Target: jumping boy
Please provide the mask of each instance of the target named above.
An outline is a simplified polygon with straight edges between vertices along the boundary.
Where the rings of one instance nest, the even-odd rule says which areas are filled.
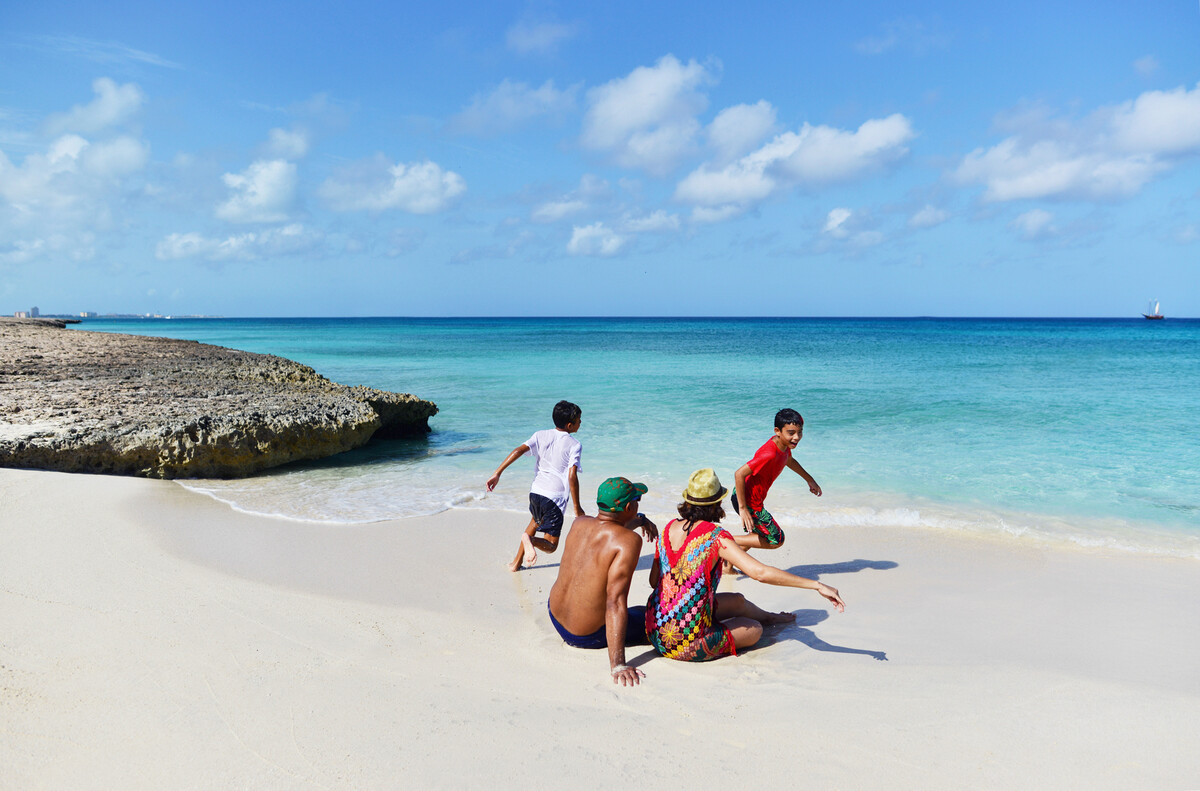
[[[531,518],[522,535],[516,556],[508,568],[514,572],[537,561],[537,548],[548,553],[555,552],[561,535],[568,496],[573,504],[576,517],[586,516],[579,503],[578,473],[580,469],[581,443],[571,435],[579,430],[581,422],[581,408],[565,400],[555,404],[552,415],[555,428],[535,432],[527,442],[514,449],[486,482],[487,491],[494,491],[504,470],[526,453],[532,451],[535,461],[535,477],[531,486],[529,498]],[[534,537],[536,532],[542,532],[546,537]]]
[[[803,417],[796,411],[786,407],[775,415],[775,434],[757,451],[752,459],[735,472],[736,492],[731,500],[734,509],[739,513],[746,533],[734,537],[735,542],[743,549],[776,549],[784,543],[785,536],[773,517],[764,507],[764,499],[771,486],[785,466],[804,478],[812,495],[821,496],[821,488],[809,473],[792,458],[792,451],[803,436]],[[747,507],[739,508],[740,503]]]

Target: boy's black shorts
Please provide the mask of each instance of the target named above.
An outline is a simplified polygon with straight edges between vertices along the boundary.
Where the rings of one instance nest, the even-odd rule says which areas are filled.
[[[564,520],[564,516],[562,511],[555,502],[544,496],[530,492],[529,498],[530,511],[537,525],[537,531],[556,537],[560,536]]]

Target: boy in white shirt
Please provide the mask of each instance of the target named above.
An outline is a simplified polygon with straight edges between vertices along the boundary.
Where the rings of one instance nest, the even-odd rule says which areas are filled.
[[[564,511],[569,498],[574,505],[575,517],[586,515],[579,503],[578,473],[581,469],[581,443],[571,435],[579,430],[581,422],[581,408],[565,400],[555,404],[552,415],[555,428],[535,432],[527,442],[514,449],[486,482],[487,491],[493,491],[505,469],[526,453],[532,451],[535,459],[535,477],[529,494],[531,519],[521,536],[521,543],[515,558],[509,567],[513,573],[536,562],[538,548],[550,554],[556,551],[564,521]],[[534,537],[536,532],[544,533],[544,537]]]

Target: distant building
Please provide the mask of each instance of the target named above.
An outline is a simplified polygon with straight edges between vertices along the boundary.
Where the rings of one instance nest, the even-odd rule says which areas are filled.
[[[22,319],[25,318],[31,318],[28,311],[16,311],[13,317]]]
[[[30,318],[36,318],[40,316],[40,312],[38,306],[33,306],[30,311]]]
[[[82,318],[93,318],[97,316],[97,312],[89,311],[83,311],[78,315]]]

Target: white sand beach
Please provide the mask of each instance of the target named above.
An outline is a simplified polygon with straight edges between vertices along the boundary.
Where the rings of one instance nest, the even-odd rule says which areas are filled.
[[[664,787],[734,781],[769,788],[1198,788],[1200,778],[1200,562],[904,528],[792,530],[786,545],[763,560],[839,587],[848,608],[838,615],[812,592],[772,588],[738,576],[722,583],[768,608],[796,611],[797,625],[771,630],[761,646],[736,658],[705,664],[671,663],[640,647],[629,653],[647,676],[637,689],[612,685],[604,653],[565,648],[546,619],[545,603],[557,569],[555,555],[519,575],[505,571],[523,515],[474,509],[358,527],[331,527],[245,515],[170,482],[0,469],[0,786],[7,789],[270,788]],[[646,596],[647,546],[631,599],[640,604]]]

